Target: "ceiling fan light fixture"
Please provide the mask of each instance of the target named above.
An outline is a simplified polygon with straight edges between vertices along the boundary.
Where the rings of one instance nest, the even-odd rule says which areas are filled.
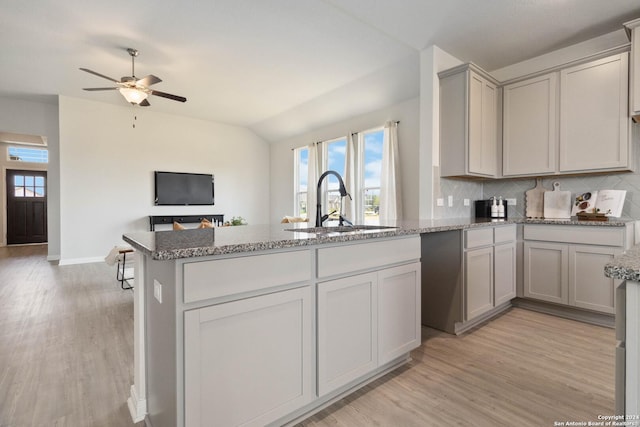
[[[139,104],[143,101],[148,97],[148,93],[142,90],[135,88],[126,87],[122,87],[118,90],[128,102],[134,104]]]

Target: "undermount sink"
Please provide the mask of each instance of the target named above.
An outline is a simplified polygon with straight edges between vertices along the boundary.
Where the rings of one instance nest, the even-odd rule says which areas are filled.
[[[377,232],[388,231],[392,231],[398,227],[387,226],[371,225],[354,225],[352,226],[333,226],[319,227],[299,228],[295,228],[285,229],[285,231],[303,232],[310,233],[318,234],[339,233],[345,233],[362,231]]]

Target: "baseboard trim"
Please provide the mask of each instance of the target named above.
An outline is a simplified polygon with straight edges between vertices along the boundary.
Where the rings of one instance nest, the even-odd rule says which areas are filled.
[[[466,332],[475,327],[480,325],[506,311],[512,307],[511,300],[506,302],[479,316],[469,321],[465,322],[456,322],[454,326],[454,330],[453,332],[456,336]]]
[[[59,264],[60,266],[69,265],[82,264],[91,263],[104,262],[104,257],[88,257],[86,258],[77,258],[61,259],[59,260]]]
[[[615,316],[611,314],[599,313],[572,307],[567,307],[544,302],[520,298],[517,298],[512,301],[513,306],[552,315],[578,321],[604,327],[615,328]]]
[[[363,380],[356,380],[356,381],[341,387],[325,396],[320,398],[297,411],[282,418],[273,423],[269,424],[269,427],[274,426],[281,426],[290,427],[298,424],[303,420],[307,419],[338,401],[350,395],[357,390],[397,369],[401,366],[408,364],[411,361],[410,352],[374,370],[368,377]]]
[[[138,398],[136,390],[133,384],[130,389],[130,396],[127,400],[127,402],[131,417],[134,423],[140,422],[144,420],[147,412],[147,408],[146,399],[142,399]]]

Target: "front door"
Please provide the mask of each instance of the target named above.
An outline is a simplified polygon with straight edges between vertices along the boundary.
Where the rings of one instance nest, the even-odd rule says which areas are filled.
[[[6,182],[7,186],[7,244],[43,243],[47,241],[47,196],[46,191],[47,171],[7,170]]]

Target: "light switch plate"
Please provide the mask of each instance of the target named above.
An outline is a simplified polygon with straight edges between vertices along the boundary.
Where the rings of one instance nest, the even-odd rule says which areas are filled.
[[[436,201],[436,205],[440,207],[444,206],[444,199],[442,198],[437,198]]]

